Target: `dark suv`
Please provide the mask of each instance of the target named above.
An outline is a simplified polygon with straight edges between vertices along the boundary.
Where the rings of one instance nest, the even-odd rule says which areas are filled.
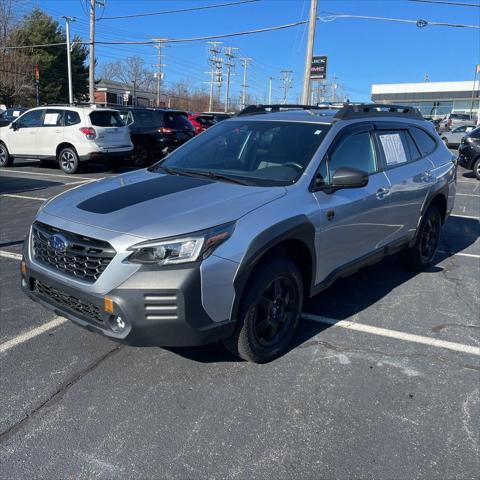
[[[119,108],[120,115],[130,129],[131,137],[134,147],[133,160],[136,166],[141,167],[154,160],[160,159],[168,153],[184,143],[195,135],[194,129],[188,119],[187,113],[182,111],[154,109],[146,108]]]
[[[472,170],[478,180],[480,180],[480,126],[462,138],[459,148],[459,161],[460,165],[469,170]]]

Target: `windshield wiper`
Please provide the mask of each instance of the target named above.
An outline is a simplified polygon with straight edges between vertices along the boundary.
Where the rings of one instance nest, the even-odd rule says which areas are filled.
[[[251,185],[247,182],[227,175],[225,175],[211,171],[207,171],[189,170],[181,169],[183,170],[175,170],[175,173],[180,174],[184,174],[196,176],[206,177],[214,179],[222,180],[227,181],[233,183],[244,185]]]

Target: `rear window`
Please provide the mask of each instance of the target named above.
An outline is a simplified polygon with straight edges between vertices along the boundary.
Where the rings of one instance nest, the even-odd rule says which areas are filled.
[[[181,129],[191,129],[193,128],[186,115],[177,113],[175,114],[169,113],[165,113],[164,118],[165,126],[170,128]]]
[[[90,117],[92,125],[102,127],[118,127],[125,126],[123,121],[118,112],[110,111],[95,111],[90,113]]]
[[[74,111],[66,110],[64,115],[65,119],[65,126],[70,126],[75,125],[80,123],[80,117],[78,113]]]
[[[469,133],[468,136],[472,137],[473,138],[480,138],[480,126]]]
[[[202,125],[208,126],[212,126],[215,122],[213,117],[211,116],[199,116],[195,118],[196,121]]]
[[[412,127],[411,132],[416,143],[423,157],[424,156],[430,154],[436,147],[436,143],[434,139],[428,134],[424,131],[416,127]]]
[[[451,113],[450,118],[454,119],[463,120],[470,120],[470,115],[466,114],[452,114]]]
[[[139,127],[157,127],[161,126],[161,116],[154,111],[144,110],[140,110],[136,111],[132,111],[135,124]]]

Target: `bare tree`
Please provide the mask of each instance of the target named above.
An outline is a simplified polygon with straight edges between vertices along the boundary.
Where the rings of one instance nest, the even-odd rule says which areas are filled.
[[[140,56],[128,57],[128,58],[104,65],[102,71],[103,73],[102,78],[118,81],[132,88],[133,101],[136,102],[137,92],[144,91],[153,91],[153,77],[152,72],[145,67],[145,61]]]

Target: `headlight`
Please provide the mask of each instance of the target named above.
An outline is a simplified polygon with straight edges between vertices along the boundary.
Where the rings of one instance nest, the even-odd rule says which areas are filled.
[[[231,236],[234,230],[235,223],[233,222],[206,230],[175,238],[160,240],[156,240],[140,243],[129,248],[133,253],[128,257],[128,261],[132,263],[149,264],[166,265],[193,262],[207,258],[217,247]]]

